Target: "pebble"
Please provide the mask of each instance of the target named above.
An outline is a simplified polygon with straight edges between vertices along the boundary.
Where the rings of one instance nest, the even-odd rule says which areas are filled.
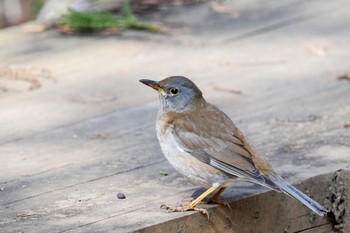
[[[126,197],[124,193],[118,193],[117,196],[118,199],[125,199]]]

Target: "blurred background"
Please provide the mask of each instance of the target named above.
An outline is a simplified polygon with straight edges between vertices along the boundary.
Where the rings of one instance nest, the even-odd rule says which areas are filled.
[[[122,0],[64,0],[60,1],[46,0],[0,0],[0,28],[8,27],[37,19],[40,21],[46,21],[57,19],[65,13],[66,13],[68,9],[74,9],[82,11],[117,11],[122,5],[124,1]],[[175,4],[175,5],[197,3],[202,0],[130,0],[135,9],[154,7],[157,7],[162,4]]]
[[[0,3],[0,28],[2,28],[19,24],[32,20],[36,18],[39,12],[45,1],[46,0],[1,0]]]

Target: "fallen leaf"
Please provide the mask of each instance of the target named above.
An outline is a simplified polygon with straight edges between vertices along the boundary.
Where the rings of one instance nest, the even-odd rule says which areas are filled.
[[[159,174],[163,176],[168,176],[168,172],[164,171],[160,171]]]
[[[350,122],[343,122],[342,124],[341,122],[341,127],[345,128],[349,128],[350,126]]]
[[[318,46],[308,46],[307,48],[306,46],[306,51],[314,55],[320,56],[324,56],[326,53],[326,49],[324,47]]]
[[[219,13],[227,14],[234,18],[238,18],[240,16],[240,12],[237,10],[229,6],[222,4],[218,2],[213,1],[212,3],[211,1],[209,5],[212,10]]]
[[[29,82],[30,86],[29,86],[28,90],[32,90],[40,88],[41,86],[40,78],[44,78],[51,79],[55,84],[57,81],[55,77],[54,77],[49,69],[41,67],[31,66],[26,67],[24,66],[18,66],[4,65],[0,64],[0,78],[2,79],[13,80],[17,80]]]
[[[34,215],[34,213],[19,213],[15,215],[18,217],[28,217]]]
[[[346,80],[350,81],[350,72],[349,72],[347,73],[346,73],[337,77],[338,80]]]

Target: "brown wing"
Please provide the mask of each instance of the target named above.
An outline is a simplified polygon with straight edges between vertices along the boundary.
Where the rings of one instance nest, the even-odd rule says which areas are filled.
[[[185,114],[181,114],[181,117],[174,117],[172,123],[172,137],[179,150],[185,151],[194,156],[201,161],[211,165],[224,172],[277,190],[280,190],[275,184],[261,174],[254,163],[253,159],[243,135],[227,116],[214,106],[209,105],[204,111],[200,110]]]

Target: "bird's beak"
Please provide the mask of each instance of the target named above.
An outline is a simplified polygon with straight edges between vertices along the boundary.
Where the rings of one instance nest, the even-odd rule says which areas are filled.
[[[142,83],[152,88],[160,93],[164,95],[166,95],[166,92],[162,89],[157,81],[150,80],[146,79],[140,79],[142,80],[138,80]]]

